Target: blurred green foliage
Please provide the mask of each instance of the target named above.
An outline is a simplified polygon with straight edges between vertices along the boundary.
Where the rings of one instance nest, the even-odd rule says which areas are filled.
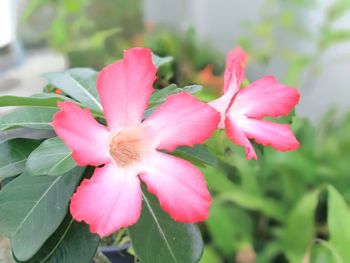
[[[211,253],[221,257],[226,262],[238,262],[237,256],[248,247],[255,249],[248,252],[256,254],[258,262],[347,262],[350,258],[348,246],[350,239],[347,226],[350,222],[350,212],[348,204],[350,200],[350,172],[348,162],[350,158],[350,115],[341,123],[335,123],[334,112],[330,112],[316,129],[307,120],[294,117],[293,122],[293,128],[302,146],[298,151],[282,153],[269,148],[264,149],[258,162],[246,160],[243,149],[239,148],[226,139],[223,132],[219,132],[207,144],[211,150],[220,156],[219,166],[202,168],[213,196],[213,202],[209,219],[203,227],[208,244],[211,248]],[[204,258],[201,263],[212,262]],[[330,258],[324,261],[324,257]]]
[[[285,262],[298,263],[326,263],[350,262],[350,235],[349,231],[350,217],[349,205],[350,201],[350,115],[341,122],[336,122],[335,111],[330,111],[316,128],[307,120],[296,117],[291,118],[293,128],[302,146],[298,151],[281,153],[269,148],[256,148],[259,153],[259,161],[247,161],[243,149],[232,144],[226,137],[223,131],[219,131],[207,143],[208,148],[219,157],[217,166],[201,167],[213,195],[213,200],[210,217],[201,227],[206,245],[201,263],[237,262],[242,263],[281,263]],[[51,26],[45,36],[50,46],[68,55],[71,66],[90,66],[98,69],[120,56],[123,49],[133,46],[144,46],[152,48],[157,55],[174,57],[174,62],[162,67],[158,73],[160,77],[156,85],[161,88],[173,81],[181,85],[186,85],[196,81],[200,70],[209,64],[214,65],[214,74],[222,73],[224,64],[222,55],[206,46],[199,44],[191,28],[183,38],[164,30],[148,29],[145,34],[141,19],[140,3],[136,0],[126,1],[119,0],[94,1],[82,0],[76,1],[36,0],[31,2],[26,15],[29,20],[44,5],[50,5],[55,11]],[[350,30],[342,30],[334,28],[334,22],[350,10],[350,0],[334,0],[327,9],[325,18],[318,32],[309,32],[303,21],[299,20],[298,14],[312,10],[320,3],[315,0],[266,0],[262,10],[262,18],[259,24],[247,24],[247,34],[238,41],[249,52],[251,61],[266,65],[274,55],[287,62],[288,67],[284,83],[295,86],[300,85],[302,75],[307,70],[315,75],[318,70],[318,60],[321,54],[333,44],[350,39]],[[279,44],[277,32],[282,31],[292,37],[311,41],[317,49],[310,53],[301,52],[291,47],[287,48]],[[215,98],[208,88],[198,96],[208,100]]]
[[[23,17],[24,23],[30,23],[36,16],[40,16],[43,12],[52,13],[51,21],[48,21],[49,25],[46,31],[39,35],[37,41],[41,40],[45,42],[54,49],[68,56],[70,67],[77,67],[88,66],[99,69],[105,65],[112,62],[122,54],[122,50],[130,46],[130,37],[142,31],[142,19],[139,0],[130,0],[126,1],[120,0],[79,0],[75,1],[65,0],[33,0],[29,2]]]
[[[265,0],[261,9],[259,23],[245,23],[246,34],[241,37],[238,42],[251,56],[251,60],[266,66],[272,58],[277,58],[284,62],[288,65],[285,82],[292,86],[300,86],[302,80],[306,73],[310,77],[316,76],[320,70],[320,58],[325,51],[333,45],[339,43],[350,40],[350,28],[340,29],[335,26],[336,22],[350,11],[350,1],[346,0],[334,0],[329,2],[317,0]],[[299,44],[303,43],[308,47],[312,46],[312,49],[308,48],[301,50]],[[282,39],[287,39],[287,43],[284,43]]]

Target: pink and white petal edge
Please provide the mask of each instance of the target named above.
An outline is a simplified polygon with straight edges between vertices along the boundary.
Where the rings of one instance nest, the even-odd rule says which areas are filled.
[[[203,142],[210,137],[217,127],[220,119],[220,115],[217,111],[207,104],[199,100],[184,91],[175,95],[169,96],[165,102],[148,118],[142,123],[142,126],[149,131],[149,134],[153,134],[153,139],[156,141],[157,149],[163,149],[171,151],[175,150],[179,146],[192,146]]]
[[[108,164],[103,167],[96,169],[91,179],[84,179],[80,186],[78,187],[76,192],[71,198],[70,211],[74,219],[78,221],[84,221],[90,225],[90,232],[99,234],[102,237],[108,236],[122,227],[126,227],[135,224],[138,220],[140,216],[142,203],[142,196],[141,192],[140,181],[137,175],[117,168],[114,164]]]
[[[191,223],[194,223],[205,220],[208,216],[211,199],[206,183],[200,171],[190,163],[184,160],[164,153],[158,152],[148,159],[146,170],[140,176],[142,181],[146,183],[148,191],[156,195],[160,202],[161,207],[176,221]]]
[[[232,81],[237,82],[238,86],[239,87],[244,79],[245,73],[245,67],[247,60],[247,54],[239,47],[237,47],[233,49],[227,54],[226,61],[226,66],[224,74],[224,91],[226,92],[228,89],[230,85],[236,85],[236,83],[233,84]]]
[[[90,165],[100,165],[110,161],[110,157],[108,149],[109,139],[109,132],[106,127],[98,123],[93,117],[89,109],[82,109],[77,105],[71,102],[58,102],[59,112],[54,115],[51,125],[56,133],[73,152],[72,157],[78,164],[83,166]]]
[[[238,85],[234,80],[227,90],[222,96],[215,100],[208,103],[211,106],[217,111],[220,113],[220,121],[218,125],[219,130],[220,129],[224,129],[225,127],[225,119],[226,113],[228,109],[235,97],[239,89]]]
[[[132,48],[124,52],[124,59],[116,62],[104,68],[99,74],[97,80],[97,88],[101,101],[108,126],[112,131],[138,123],[142,121],[144,112],[147,107],[149,98],[154,90],[152,85],[156,77],[156,68],[152,61],[152,54],[150,49],[144,48]]]
[[[244,115],[248,117],[259,119],[268,116],[270,117],[287,116],[293,108],[298,102],[300,97],[299,92],[295,89],[287,86],[276,81],[276,79],[272,76],[266,76],[254,82],[244,89],[241,90],[237,95],[233,104],[230,109],[230,113],[236,115]]]
[[[246,136],[244,132],[240,127],[235,121],[234,119],[228,116],[227,116],[225,120],[226,133],[228,138],[232,140],[233,143],[244,147],[245,149],[247,159],[252,159],[253,157],[256,161],[258,158],[252,145]]]
[[[287,151],[294,150],[298,149],[300,145],[290,128],[290,125],[286,124],[280,124],[267,121],[263,120],[249,119],[240,119],[238,123],[239,127],[243,130],[247,138],[254,139],[256,142],[265,146],[269,145],[273,148],[282,152]]]

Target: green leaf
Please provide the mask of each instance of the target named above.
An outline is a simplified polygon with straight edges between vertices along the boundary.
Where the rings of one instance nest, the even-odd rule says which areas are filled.
[[[286,231],[284,234],[283,241],[287,257],[291,263],[297,263],[301,262],[315,237],[315,213],[318,202],[318,197],[320,192],[318,189],[311,192],[305,194],[290,213],[287,218],[286,225]]]
[[[229,204],[218,202],[215,198],[211,205],[210,212],[210,216],[206,222],[208,227],[209,232],[212,238],[214,243],[220,250],[224,254],[229,257],[233,255],[234,251],[238,250],[244,245],[252,243],[251,239],[253,226],[252,220],[249,216],[244,210]]]
[[[0,131],[21,127],[27,127],[37,129],[52,129],[50,123],[52,120],[53,116],[58,110],[58,108],[40,107],[22,107],[14,111],[0,117]]]
[[[257,195],[255,195],[240,188],[236,186],[235,190],[228,192],[224,192],[217,197],[222,201],[230,201],[240,206],[251,210],[255,210],[260,211],[264,214],[274,219],[280,221],[284,221],[285,215],[283,208],[275,200]]]
[[[54,137],[46,140],[35,150],[29,155],[27,162],[27,168],[30,173],[34,175],[44,175],[55,176],[60,175],[74,168],[76,164],[71,156],[72,152],[58,137]]]
[[[158,68],[160,68],[160,67],[173,61],[173,57],[169,56],[163,57],[161,57],[153,53],[152,54],[152,61],[154,65]]]
[[[9,177],[17,175],[22,173],[25,169],[27,159],[30,153],[39,145],[40,141],[36,141],[24,139],[14,139],[0,144],[0,180]]]
[[[350,252],[349,248],[350,240],[350,230],[349,226],[350,218],[350,209],[344,199],[336,189],[332,186],[328,186],[328,224],[330,236],[329,242],[336,249],[343,260],[343,262],[350,262]]]
[[[344,262],[340,257],[340,256],[336,250],[330,243],[326,241],[321,239],[317,239],[310,252],[306,257],[303,262],[308,263],[344,263]]]
[[[60,89],[70,96],[83,104],[83,105],[98,111],[102,111],[102,106],[101,106],[96,88],[96,84],[97,72],[89,68],[75,68],[60,72],[45,73],[43,76],[49,81],[49,83]]]
[[[200,261],[200,263],[221,263],[222,261],[220,257],[215,250],[215,249],[210,246],[205,246],[204,248],[203,255]]]
[[[47,93],[39,93],[41,94],[36,94],[30,97],[8,96],[1,96],[0,99],[0,106],[32,106],[51,107],[55,107],[57,106],[57,102],[59,101],[70,100],[67,97],[55,94]]]
[[[201,90],[203,86],[199,85],[193,85],[182,87],[184,88],[179,88],[176,84],[172,84],[162,89],[155,90],[151,97],[150,96],[149,104],[149,108],[150,108],[154,107],[164,102],[168,96],[176,94],[184,91],[193,94]]]
[[[79,167],[60,177],[53,177],[45,176],[37,177],[27,174],[23,174],[6,185],[0,192],[0,234],[10,237],[13,251],[17,259],[24,261],[30,259],[41,247],[45,242],[54,232],[60,224],[67,213],[69,200],[80,180],[84,169],[83,167]]]
[[[88,225],[74,221],[72,217],[68,214],[57,230],[55,232],[45,243],[39,251],[30,259],[26,261],[20,261],[16,259],[17,262],[24,263],[45,263],[49,262],[80,263],[91,262],[91,261],[95,254],[99,243],[99,238],[97,235],[90,233]]]
[[[44,139],[48,138],[53,137],[56,135],[53,130],[41,130],[29,128],[16,128],[18,129],[13,129],[6,131],[0,132],[0,143],[2,143],[13,139],[20,138],[36,140]]]
[[[227,171],[224,170],[224,167],[221,161],[218,167],[207,166],[201,169],[205,175],[206,180],[209,188],[219,193],[216,198],[223,202],[226,201],[232,202],[236,204],[241,207],[251,210],[258,211],[278,221],[283,222],[285,218],[285,211],[283,206],[277,201],[269,197],[263,195],[258,192],[255,192],[255,187],[251,188],[244,188],[242,185],[240,186],[232,182],[227,175]],[[236,171],[232,170],[231,171],[232,167],[229,167],[231,175],[235,175]],[[246,176],[250,176],[248,173]]]
[[[109,29],[98,31],[97,31],[93,34],[88,35],[84,38],[82,38],[74,44],[74,48],[77,50],[82,51],[87,50],[98,49],[102,47],[107,38],[117,33],[122,32],[121,28],[114,27]]]
[[[160,207],[158,202],[155,197],[155,196],[148,194],[144,190],[143,197],[143,205],[142,214],[137,224],[129,228],[129,233],[134,250],[143,263],[197,263],[201,256],[203,247],[203,243],[200,232],[195,225],[181,223],[173,221]]]
[[[201,165],[207,164],[209,165],[216,166],[217,164],[217,160],[215,156],[203,145],[195,145],[194,147],[190,147],[184,146],[177,147],[175,151],[171,153],[171,154],[188,160],[196,164]]]

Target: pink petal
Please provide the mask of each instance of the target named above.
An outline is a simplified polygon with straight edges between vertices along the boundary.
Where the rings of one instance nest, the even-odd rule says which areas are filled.
[[[208,216],[209,208],[211,200],[205,181],[200,171],[187,161],[160,152],[156,152],[147,162],[146,172],[140,175],[141,179],[146,183],[148,191],[154,194],[158,197],[161,206],[174,220],[184,222],[193,223],[205,220]]]
[[[244,132],[240,127],[235,121],[234,119],[227,116],[225,120],[226,133],[228,137],[229,138],[236,144],[245,147],[245,150],[247,159],[251,159],[253,158],[257,160],[258,159],[254,149],[252,145],[244,133]]]
[[[299,147],[299,143],[292,132],[288,124],[280,124],[267,121],[263,120],[250,119],[246,118],[236,119],[237,124],[249,139],[254,139],[258,143],[264,145],[264,146],[269,145],[275,149],[281,151],[285,151],[294,150]]]
[[[185,92],[180,93],[175,95],[169,96],[165,102],[147,119],[143,122],[143,126],[154,136],[159,149],[165,149],[170,151],[175,150],[176,147],[181,145],[192,146],[201,143],[210,137],[217,127],[220,119],[220,115],[217,111],[207,104],[202,102]]]
[[[106,127],[98,123],[92,116],[89,109],[82,109],[74,103],[68,102],[58,102],[58,106],[60,107],[60,111],[56,113],[51,124],[56,133],[73,152],[72,158],[81,166],[91,165],[100,165],[110,161],[109,148],[109,132]]]
[[[99,234],[102,237],[107,236],[119,229],[125,227],[135,224],[140,217],[142,200],[140,182],[138,178],[135,174],[119,169],[113,164],[108,164],[101,168],[96,168],[92,179],[84,179],[74,195],[71,198],[70,211],[74,219],[78,221],[84,221],[90,225],[90,232]]]
[[[256,81],[238,93],[232,106],[230,112],[235,115],[245,115],[254,118],[261,118],[266,116],[275,117],[283,115],[287,115],[298,102],[300,97],[297,90],[277,82],[273,76],[266,76]]]
[[[152,84],[156,78],[156,68],[152,62],[152,55],[150,50],[145,48],[132,48],[124,52],[124,59],[116,62],[104,68],[100,73],[97,80],[97,87],[104,111],[105,116],[109,127],[112,131],[124,127],[139,123],[142,119],[144,110],[145,110],[148,104],[148,100],[153,90]]]
[[[226,61],[226,66],[224,74],[224,91],[226,92],[229,86],[232,85],[236,86],[236,81],[238,85],[238,88],[244,79],[244,77],[245,73],[244,73],[246,61],[247,61],[247,56],[245,52],[239,47],[236,47],[236,48],[230,51],[227,56]]]
[[[235,85],[230,85],[226,91],[222,96],[215,100],[211,102],[209,102],[210,107],[211,106],[220,113],[220,117],[221,117],[218,127],[218,128],[223,129],[225,126],[224,121],[225,123],[225,116],[229,106],[234,98],[234,97],[239,89],[238,85],[237,84]]]

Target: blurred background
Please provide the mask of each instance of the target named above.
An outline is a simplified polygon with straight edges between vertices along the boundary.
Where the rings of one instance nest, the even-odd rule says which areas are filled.
[[[223,79],[222,75],[225,65],[225,53],[237,45],[242,46],[249,54],[247,77],[251,82],[268,74],[276,76],[279,81],[299,89],[301,97],[293,122],[293,128],[302,146],[297,152],[280,153],[268,148],[261,150],[261,157],[258,162],[246,160],[242,151],[222,139],[219,134],[208,142],[208,148],[220,156],[217,168],[202,167],[213,194],[213,203],[210,219],[201,226],[206,245],[202,263],[231,262],[249,263],[258,262],[350,262],[349,247],[350,237],[332,242],[328,220],[329,216],[326,190],[332,185],[339,193],[343,201],[350,201],[350,17],[350,0],[177,0],[74,0],[0,0],[0,95],[10,94],[24,96],[40,92],[47,82],[39,76],[44,72],[64,70],[69,67],[90,67],[98,70],[122,57],[123,50],[135,46],[150,47],[158,56],[170,56],[174,59],[160,70],[156,86],[161,89],[171,83],[182,85],[198,83],[204,86],[204,90],[198,95],[201,99],[210,100],[222,93]],[[350,220],[349,213],[340,217]],[[344,261],[337,261],[341,256]]]

